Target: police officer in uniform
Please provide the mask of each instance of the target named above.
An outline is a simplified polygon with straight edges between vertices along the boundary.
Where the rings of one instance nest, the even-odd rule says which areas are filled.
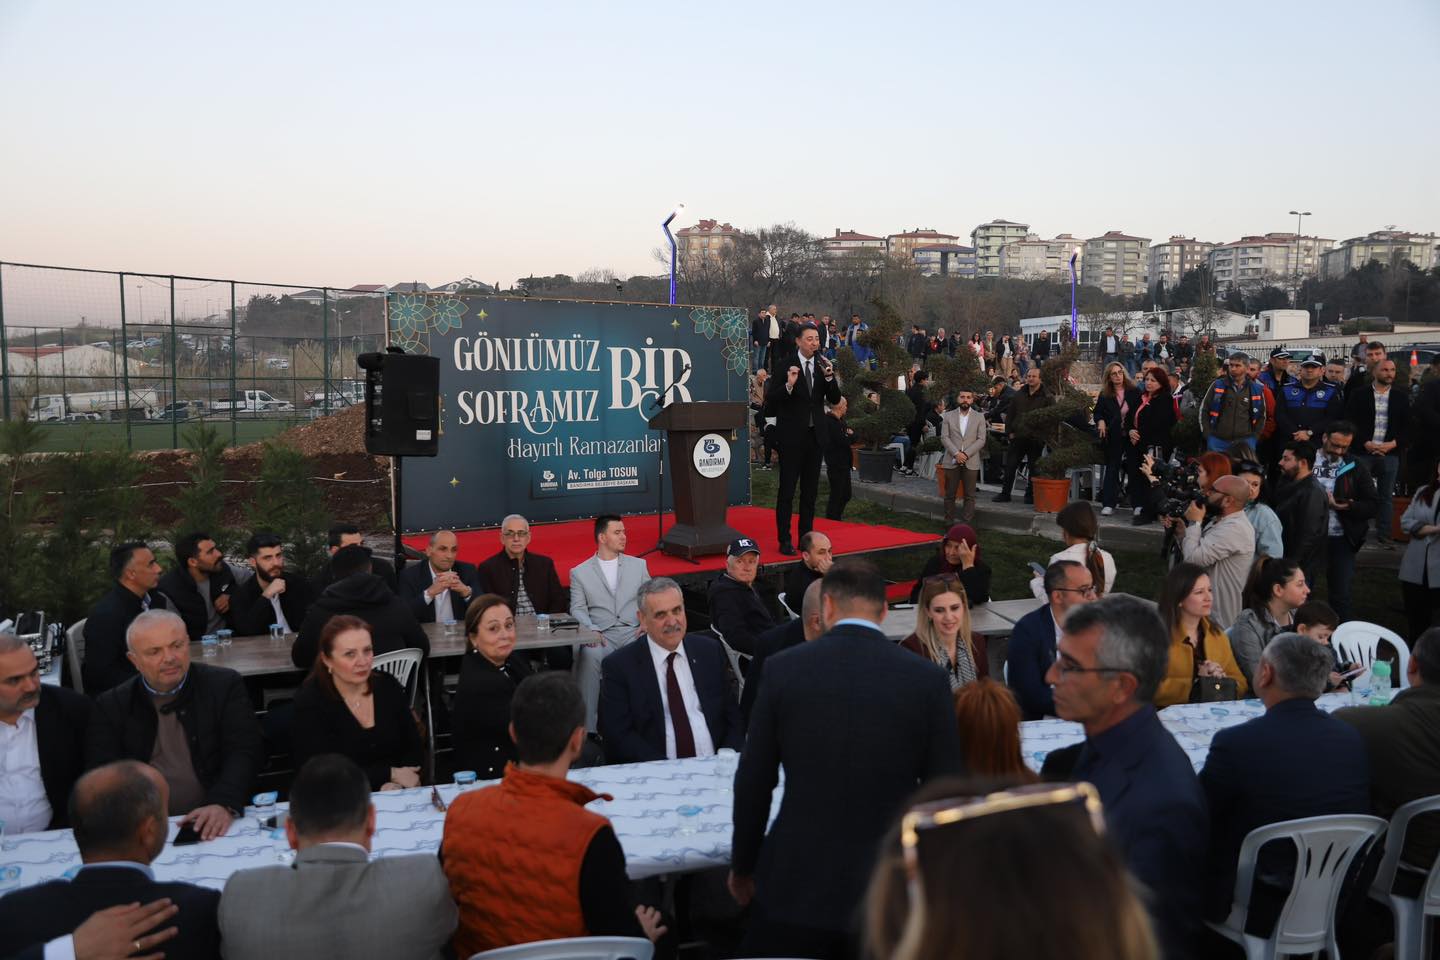
[[[1275,436],[1276,447],[1280,449],[1293,440],[1304,440],[1318,446],[1322,434],[1329,424],[1343,418],[1343,390],[1322,380],[1323,362],[1312,354],[1301,362],[1298,380],[1287,382],[1276,396],[1276,412],[1277,428]]]

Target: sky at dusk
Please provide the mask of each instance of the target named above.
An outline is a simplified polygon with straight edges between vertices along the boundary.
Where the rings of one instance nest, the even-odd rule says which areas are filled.
[[[593,3],[199,3],[0,0],[0,260],[330,286],[471,277],[508,286],[519,276],[591,270],[659,274],[660,221],[678,200],[690,214],[750,227],[789,222],[823,236],[838,227],[878,235],[926,226],[961,236],[992,217],[1028,222],[1040,235],[1094,236],[1112,228],[1160,240],[1175,233],[1218,242],[1295,227],[1289,209],[1313,210],[1305,231],[1338,240],[1388,226],[1440,232],[1439,5],[1436,0],[1162,3]]]

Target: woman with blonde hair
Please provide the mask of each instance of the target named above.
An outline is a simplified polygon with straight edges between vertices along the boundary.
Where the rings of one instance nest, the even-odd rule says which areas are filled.
[[[1113,360],[1105,366],[1100,389],[1092,416],[1106,458],[1102,494],[1102,516],[1112,515],[1118,499],[1121,473],[1129,446],[1123,425],[1131,411],[1137,408],[1141,399],[1140,390],[1130,378],[1123,364]]]
[[[901,642],[901,646],[943,668],[949,678],[952,691],[958,690],[978,679],[976,655],[971,634],[968,598],[958,575],[945,574],[926,580],[921,591],[915,631]]]

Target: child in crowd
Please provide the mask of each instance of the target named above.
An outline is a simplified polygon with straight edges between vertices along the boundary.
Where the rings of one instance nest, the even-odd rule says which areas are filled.
[[[1330,643],[1330,637],[1339,624],[1338,614],[1324,601],[1311,600],[1297,608],[1294,615],[1293,628],[1295,632],[1311,638],[1330,649],[1334,668],[1331,672],[1327,686],[1327,692],[1350,687],[1349,680],[1342,679],[1342,675],[1354,669],[1354,663],[1341,664],[1338,652]]]

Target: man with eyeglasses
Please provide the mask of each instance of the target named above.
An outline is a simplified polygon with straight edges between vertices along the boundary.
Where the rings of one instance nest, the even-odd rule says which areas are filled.
[[[511,514],[503,519],[500,529],[501,550],[477,566],[477,579],[480,594],[496,594],[505,598],[512,611],[518,616],[532,616],[538,614],[567,614],[569,609],[569,593],[560,583],[554,561],[549,557],[530,551],[531,529],[526,518],[518,514]],[[555,647],[531,654],[532,662],[542,662],[551,669],[569,670],[573,664],[573,653],[570,647]]]
[[[1150,605],[1134,597],[1116,593],[1070,611],[1064,623],[1057,658],[1045,677],[1053,686],[1057,715],[1083,725],[1087,739],[1067,756],[1046,758],[1045,777],[1090,782],[1099,790],[1109,834],[1133,875],[1150,891],[1149,909],[1165,960],[1181,960],[1192,955],[1191,942],[1199,924],[1209,825],[1204,796],[1188,757],[1159,720],[1152,700],[1168,665],[1169,643],[1159,616]]]
[[[1015,694],[1026,720],[1039,720],[1056,714],[1054,699],[1046,674],[1055,659],[1058,642],[1066,616],[1071,609],[1096,600],[1096,589],[1092,575],[1084,564],[1070,560],[1052,562],[1045,572],[1043,584],[1048,603],[1024,616],[1017,622],[1009,641],[1006,663],[1006,679]]]

